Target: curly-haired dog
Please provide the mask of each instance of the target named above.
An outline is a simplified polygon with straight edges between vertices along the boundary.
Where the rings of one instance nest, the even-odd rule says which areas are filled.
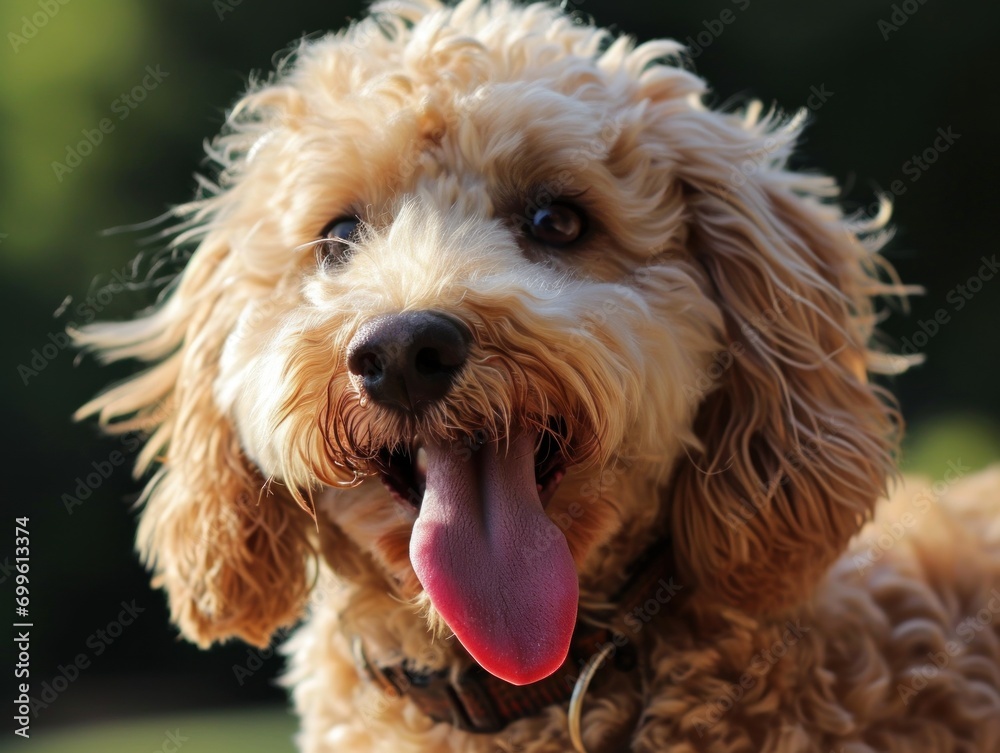
[[[683,48],[665,40],[635,46],[543,4],[389,2],[345,32],[309,42],[237,104],[211,153],[221,169],[202,197],[177,211],[184,220],[177,244],[194,250],[164,302],[138,320],[93,327],[76,336],[108,360],[134,358],[152,367],[83,408],[113,429],[149,432],[138,469],[151,469],[137,543],[185,636],[203,646],[235,636],[261,646],[308,613],[288,647],[305,751],[851,751],[1000,751],[1000,532],[997,472],[961,480],[962,468],[932,486],[910,481],[871,515],[891,476],[899,425],[891,401],[868,377],[906,364],[871,347],[878,295],[902,293],[877,255],[886,218],[844,217],[830,179],[786,170],[802,118],[712,111],[704,105],[705,83],[678,63]]]

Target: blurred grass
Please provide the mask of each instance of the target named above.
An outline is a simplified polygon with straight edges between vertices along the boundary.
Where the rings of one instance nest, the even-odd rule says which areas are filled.
[[[949,462],[969,467],[974,471],[1000,460],[1000,427],[986,417],[960,413],[951,413],[924,420],[910,427],[903,448],[901,467],[904,472],[925,474],[935,479],[941,478],[947,469]]]
[[[12,751],[28,748],[35,753],[156,753],[160,751],[177,751],[181,753],[227,753],[234,750],[243,753],[291,753],[295,750],[293,736],[297,728],[297,719],[285,708],[263,707],[256,710],[213,714],[170,715],[140,720],[82,726],[55,733],[36,732],[26,741],[9,742],[13,735],[5,735],[0,751]]]
[[[68,7],[53,5],[58,10],[36,34],[15,49],[4,49],[5,76],[0,77],[0,109],[5,143],[17,145],[3,150],[0,189],[4,197],[0,225],[12,237],[0,259],[6,273],[16,275],[20,283],[44,285],[50,279],[44,272],[71,257],[66,242],[90,242],[94,234],[86,219],[96,216],[112,219],[105,208],[117,161],[128,155],[109,145],[115,134],[103,140],[73,174],[58,180],[51,167],[53,161],[66,161],[66,148],[81,141],[84,129],[94,129],[102,118],[113,118],[117,130],[126,134],[141,118],[122,124],[110,109],[112,102],[142,78],[145,65],[156,61],[146,6],[133,0],[102,0],[98,3],[74,3]],[[39,4],[26,0],[0,4],[0,29],[19,35],[27,17],[38,14]],[[160,95],[138,115],[151,119],[167,97]],[[96,255],[110,259],[111,249],[97,247]],[[108,266],[103,260],[93,266],[93,272]],[[78,273],[89,264],[72,267]],[[69,289],[70,277],[60,288]],[[78,237],[82,227],[86,236]]]

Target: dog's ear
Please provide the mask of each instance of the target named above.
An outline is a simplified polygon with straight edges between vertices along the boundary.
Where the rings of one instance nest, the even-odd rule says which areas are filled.
[[[694,107],[680,117],[670,117],[670,137],[677,152],[676,179],[682,181],[690,218],[690,245],[723,316],[725,350],[718,353],[708,375],[715,384],[698,408],[695,429],[703,447],[680,461],[671,484],[671,515],[679,564],[705,594],[756,613],[773,612],[802,599],[862,525],[891,475],[899,420],[890,398],[867,378],[870,371],[887,370],[892,361],[868,349],[876,320],[872,296],[901,290],[878,280],[882,264],[875,254],[889,207],[875,220],[851,223],[831,201],[837,188],[830,179],[788,172],[785,165],[802,123],[761,117],[755,105],[743,119]]]
[[[137,546],[154,575],[154,583],[168,592],[172,618],[187,638],[203,646],[233,636],[264,646],[276,629],[297,619],[307,594],[308,530],[313,521],[277,484],[269,485],[243,453],[233,426],[219,408],[213,395],[223,343],[234,325],[242,303],[230,279],[232,262],[228,243],[213,230],[202,240],[164,302],[150,314],[135,321],[94,325],[73,333],[79,345],[96,350],[105,362],[129,358],[154,364],[150,369],[99,396],[79,410],[78,417],[97,414],[105,427],[114,432],[141,432],[150,435],[137,461],[137,474],[157,468],[145,490]]]

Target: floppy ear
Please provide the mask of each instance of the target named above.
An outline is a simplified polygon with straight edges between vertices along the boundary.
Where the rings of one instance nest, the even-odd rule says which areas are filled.
[[[96,398],[79,410],[78,417],[97,414],[103,426],[115,432],[140,430],[151,434],[137,462],[136,474],[158,467],[143,494],[137,545],[145,563],[154,571],[154,583],[168,592],[172,618],[187,638],[203,646],[233,636],[264,646],[276,628],[293,622],[299,615],[307,593],[307,531],[313,520],[284,491],[268,484],[243,454],[231,421],[219,411],[213,394],[223,342],[233,327],[241,304],[228,281],[230,249],[216,231],[208,234],[191,257],[174,290],[156,311],[136,321],[95,325],[74,333],[78,344],[98,351],[105,362],[133,358],[156,365]]]
[[[868,223],[850,223],[830,200],[837,192],[832,179],[786,172],[785,163],[800,130],[801,117],[783,124],[772,118],[759,119],[760,106],[752,105],[743,119],[694,107],[686,113],[671,115],[669,136],[677,153],[677,177],[684,185],[690,217],[691,250],[704,270],[725,323],[724,349],[711,370],[717,384],[698,409],[695,429],[704,447],[681,462],[668,489],[678,563],[709,598],[718,598],[754,613],[774,611],[803,599],[862,524],[891,474],[900,422],[890,398],[867,379],[869,370],[888,370],[894,363],[867,348],[875,326],[872,295],[907,292],[877,280],[882,265],[875,253],[883,238],[877,233],[888,217],[888,206]]]

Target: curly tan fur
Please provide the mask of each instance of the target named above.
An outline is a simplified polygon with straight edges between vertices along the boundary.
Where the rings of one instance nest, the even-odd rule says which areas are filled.
[[[588,695],[582,732],[589,751],[873,753],[877,751],[996,751],[1000,745],[1000,472],[891,486],[900,422],[892,401],[869,375],[902,370],[907,362],[872,349],[878,296],[906,294],[878,254],[888,216],[845,218],[832,180],[786,169],[804,122],[748,106],[743,114],[714,111],[704,105],[705,84],[680,64],[684,51],[673,41],[634,45],[546,6],[463,0],[453,7],[417,0],[385,3],[346,31],[306,43],[240,100],[210,152],[220,171],[197,201],[181,207],[177,247],[195,249],[163,302],[136,321],[93,326],[75,336],[107,360],[136,359],[150,368],[80,409],[112,430],[149,432],[137,472],[155,470],[146,490],[138,546],[184,635],[202,645],[235,636],[261,645],[308,609],[308,619],[287,646],[303,751],[443,751],[545,753],[571,750],[565,705],[513,723],[498,735],[473,735],[426,718],[408,698],[388,697],[361,676],[351,657],[351,640],[362,637],[370,661],[457,671],[471,662],[413,572],[408,549],[418,510],[392,497],[377,478],[383,453],[413,442],[507,441],[524,426],[558,443],[569,472],[545,511],[563,534],[579,575],[581,620],[604,624],[628,563],[669,534],[684,599],[648,615],[628,637],[640,661],[634,672],[601,671]],[[388,411],[366,399],[348,368],[348,346],[364,324],[389,313],[423,310],[444,313],[470,330],[469,357],[446,398],[419,414]],[[586,236],[573,248],[554,250],[532,240],[522,229],[534,210],[560,200],[577,204],[590,218]],[[334,253],[319,232],[333,219],[347,214],[363,220],[359,233]],[[527,531],[524,548],[546,546]]]

